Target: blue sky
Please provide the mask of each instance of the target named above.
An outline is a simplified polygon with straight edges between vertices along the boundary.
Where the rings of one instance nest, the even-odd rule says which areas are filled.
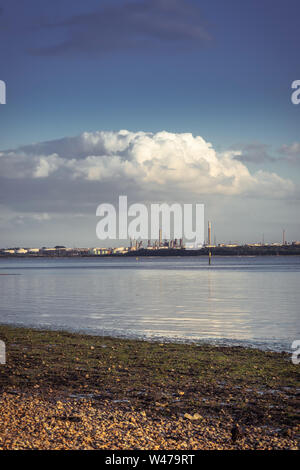
[[[5,80],[7,87],[7,104],[0,107],[0,150],[15,149],[22,145],[73,136],[88,131],[127,129],[133,131],[184,133],[189,132],[211,142],[218,153],[234,148],[244,152],[244,162],[250,171],[265,170],[290,179],[297,185],[299,180],[299,137],[300,107],[291,103],[291,82],[300,78],[299,45],[299,20],[300,6],[298,0],[220,0],[200,1],[170,0],[132,1],[112,0],[108,2],[89,0],[83,2],[68,0],[8,0],[0,3],[0,79]],[[299,231],[294,227],[295,210],[289,214],[294,239]],[[295,194],[290,205],[295,206]]]
[[[299,134],[299,110],[290,103],[290,83],[299,76],[299,2],[293,0],[209,1],[197,1],[204,26],[209,38],[188,43],[180,50],[175,43],[171,48],[130,49],[109,51],[90,51],[88,43],[85,50],[70,51],[60,55],[32,55],[32,51],[64,40],[70,33],[67,27],[47,27],[42,24],[59,22],[79,14],[99,9],[104,2],[91,0],[76,2],[69,0],[52,1],[10,0],[2,3],[1,21],[4,27],[1,32],[1,78],[8,83],[8,105],[1,109],[1,148],[9,147],[34,141],[51,139],[88,130],[129,128],[133,130],[157,130],[164,129],[177,132],[188,131],[199,133],[217,145],[226,146],[245,141],[261,140],[274,146],[296,140]],[[115,8],[125,2],[113,1]]]

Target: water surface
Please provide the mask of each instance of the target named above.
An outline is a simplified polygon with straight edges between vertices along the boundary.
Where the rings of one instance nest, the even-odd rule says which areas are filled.
[[[10,274],[0,276],[0,323],[80,331],[94,334],[182,341],[202,341],[219,344],[240,344],[275,350],[290,350],[292,341],[300,338],[299,306],[300,302],[299,280],[300,268],[300,257],[214,257],[212,266],[208,266],[207,257],[127,258],[0,259],[0,274]]]

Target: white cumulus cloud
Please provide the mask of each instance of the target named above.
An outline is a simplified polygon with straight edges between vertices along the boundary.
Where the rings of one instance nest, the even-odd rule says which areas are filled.
[[[209,142],[205,141],[201,136],[194,136],[190,133],[174,133],[163,131],[155,133],[122,131],[112,131],[86,132],[76,137],[35,144],[0,153],[1,176],[7,178],[64,179],[116,183],[126,181],[140,189],[153,190],[164,188],[171,188],[173,192],[182,191],[195,194],[208,194],[257,196],[286,197],[294,192],[294,185],[292,181],[281,177],[277,174],[265,171],[250,172],[245,164],[237,158],[243,152],[237,150],[218,153]]]

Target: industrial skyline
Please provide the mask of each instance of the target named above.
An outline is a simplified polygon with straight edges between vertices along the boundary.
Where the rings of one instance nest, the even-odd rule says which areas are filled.
[[[208,220],[207,227],[207,236],[203,245],[197,245],[190,243],[185,243],[183,238],[177,239],[167,239],[163,237],[163,233],[161,228],[159,228],[158,239],[154,240],[148,239],[147,241],[131,239],[129,241],[128,246],[114,246],[85,248],[67,247],[63,245],[57,245],[53,247],[30,248],[22,247],[12,247],[0,248],[0,255],[39,255],[44,255],[54,253],[67,254],[73,252],[73,254],[84,253],[92,255],[125,254],[132,251],[147,250],[195,250],[203,248],[218,248],[257,247],[288,247],[286,246],[300,247],[300,241],[296,241],[287,242],[285,234],[285,229],[282,230],[282,242],[265,243],[264,234],[261,242],[245,243],[240,243],[233,241],[226,243],[212,243],[212,222]]]

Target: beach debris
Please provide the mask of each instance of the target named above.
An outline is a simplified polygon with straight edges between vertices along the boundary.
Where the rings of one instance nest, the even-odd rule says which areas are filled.
[[[244,435],[244,429],[237,423],[235,423],[232,428],[231,431],[232,442],[234,443],[238,440],[242,438]]]

